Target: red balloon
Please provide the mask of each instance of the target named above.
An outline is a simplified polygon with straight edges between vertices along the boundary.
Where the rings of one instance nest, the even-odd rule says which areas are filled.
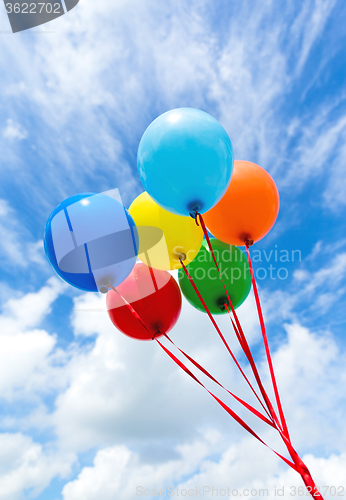
[[[176,281],[167,271],[163,271],[150,268],[144,264],[138,263],[123,283],[116,287],[117,292],[111,289],[107,294],[107,307],[109,316],[112,322],[121,332],[130,337],[140,340],[150,340],[170,331],[178,320],[181,310],[182,301],[180,289]],[[124,300],[124,299],[130,304],[142,320],[150,332],[148,332],[141,322],[133,313]]]

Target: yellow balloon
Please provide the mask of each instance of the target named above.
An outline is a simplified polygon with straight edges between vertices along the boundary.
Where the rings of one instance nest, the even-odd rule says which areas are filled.
[[[139,249],[138,258],[147,265],[153,268],[163,270],[171,270],[181,268],[180,255],[186,265],[196,257],[202,244],[203,238],[203,232],[201,227],[197,226],[193,218],[177,215],[165,210],[160,206],[149,196],[146,191],[136,198],[130,206],[129,211],[138,229],[139,241]]]

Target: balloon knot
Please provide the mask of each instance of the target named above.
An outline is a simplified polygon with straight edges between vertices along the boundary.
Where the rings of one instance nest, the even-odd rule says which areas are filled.
[[[187,257],[185,253],[181,253],[179,256],[179,260],[182,261],[186,260]]]
[[[224,297],[222,297],[218,302],[218,304],[220,308],[221,311],[226,311],[229,306],[229,304],[226,298]]]
[[[152,339],[152,340],[156,339],[154,338],[158,336],[160,335],[161,335],[161,334],[160,330],[156,330],[158,331],[154,333]]]
[[[189,211],[190,216],[195,220],[197,226],[199,226],[198,220],[198,216],[200,215],[198,211],[198,208],[194,208],[190,213]]]
[[[254,240],[252,239],[245,239],[244,242],[247,247],[249,247],[253,245],[254,244]]]

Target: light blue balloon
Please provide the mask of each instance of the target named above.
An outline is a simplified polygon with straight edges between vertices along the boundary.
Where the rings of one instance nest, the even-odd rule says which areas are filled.
[[[160,116],[151,123],[144,133],[139,145],[137,160],[140,179],[146,191],[157,203],[170,212],[185,216],[194,215],[196,211],[203,213],[209,210],[220,200],[227,189],[231,179],[234,159],[231,141],[225,130],[217,120],[210,115],[200,110],[189,108],[178,108],[165,113]]]

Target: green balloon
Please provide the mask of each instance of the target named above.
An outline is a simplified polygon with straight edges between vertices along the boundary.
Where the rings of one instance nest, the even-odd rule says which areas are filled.
[[[251,277],[247,259],[243,252],[236,246],[230,245],[211,237],[211,243],[221,274],[234,308],[238,307],[246,300],[251,288]],[[217,270],[210,250],[205,239],[201,248],[195,259],[186,266],[207,306],[212,314],[223,314],[227,311],[224,306],[225,302],[229,305],[227,298],[221,279]],[[178,277],[180,286],[183,294],[190,303],[199,310],[205,312],[204,308],[193,287],[186,275],[184,269],[179,269]]]

